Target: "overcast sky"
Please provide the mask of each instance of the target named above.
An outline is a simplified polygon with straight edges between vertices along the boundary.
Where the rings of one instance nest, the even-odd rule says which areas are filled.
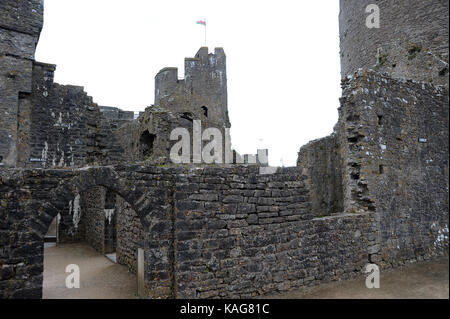
[[[99,105],[120,107],[125,110],[142,111],[154,102],[154,75],[164,67],[178,67],[180,79],[184,77],[184,57],[192,57],[204,43],[203,26],[195,24],[197,20],[207,19],[207,44],[211,53],[217,47],[223,47],[227,56],[228,106],[231,123],[232,146],[240,153],[256,153],[256,148],[268,148],[270,165],[295,166],[299,148],[307,142],[330,134],[337,119],[340,92],[339,38],[338,25],[339,1],[261,0],[163,0],[45,0],[44,26],[36,54],[37,61],[57,64],[54,82],[83,86]]]

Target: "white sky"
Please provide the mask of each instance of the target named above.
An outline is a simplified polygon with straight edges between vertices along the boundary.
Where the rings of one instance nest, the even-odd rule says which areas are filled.
[[[125,110],[142,111],[154,102],[154,75],[164,67],[178,67],[180,78],[184,77],[184,58],[193,56],[204,43],[203,26],[195,24],[198,19],[207,19],[207,44],[211,53],[215,47],[223,47],[227,56],[228,106],[231,123],[232,146],[240,153],[256,153],[256,148],[268,148],[270,165],[295,166],[299,148],[307,142],[330,134],[337,120],[340,92],[339,36],[338,25],[339,1],[261,0],[126,0],[45,0],[44,26],[36,54],[37,61],[56,64],[55,82],[83,86],[99,105],[120,107]]]

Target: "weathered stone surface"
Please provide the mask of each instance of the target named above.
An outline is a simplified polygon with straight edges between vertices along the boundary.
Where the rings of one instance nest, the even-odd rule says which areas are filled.
[[[445,0],[423,1],[407,1],[385,0],[376,1],[368,0],[341,0],[339,21],[340,29],[340,42],[341,72],[342,78],[351,75],[359,68],[374,68],[380,72],[388,72],[392,78],[407,79],[449,86],[449,1]],[[369,4],[376,4],[380,10],[380,28],[367,28],[366,19],[370,14],[365,11]]]
[[[32,71],[32,67],[35,50],[43,23],[43,2],[39,0],[20,1],[10,0],[5,0],[0,3],[0,166],[15,167],[17,160],[18,119],[17,116],[23,95],[31,93]]]
[[[149,298],[247,298],[360,275],[366,263],[373,262],[384,268],[448,254],[448,81],[443,86],[431,85],[442,80],[438,65],[448,63],[448,41],[440,37],[448,33],[448,26],[440,29],[441,22],[448,19],[448,2],[438,1],[424,7],[421,1],[409,7],[413,13],[404,16],[405,6],[392,1],[379,1],[385,26],[380,30],[360,31],[365,1],[341,0],[341,50],[344,78],[339,120],[332,135],[312,142],[300,149],[298,167],[273,169],[273,174],[260,174],[259,166],[217,165],[167,165],[168,154],[174,142],[168,138],[174,127],[184,127],[192,134],[192,120],[201,118],[203,127],[228,127],[225,62],[225,54],[220,48],[210,55],[207,48],[201,48],[194,58],[185,60],[185,79],[180,81],[175,68],[162,69],[156,76],[155,104],[134,121],[131,113],[108,107],[98,107],[81,87],[60,85],[52,81],[55,66],[34,61],[34,47],[43,23],[41,1],[5,1],[0,2],[0,223],[0,298],[40,298],[42,293],[43,239],[53,219],[60,213],[60,237],[64,241],[85,240],[102,253],[117,250],[117,260],[136,272],[136,249],[144,248],[145,290]],[[372,64],[374,50],[379,52],[377,69],[391,74],[354,69]],[[397,23],[400,31],[392,37],[392,23]],[[382,61],[397,64],[391,68]],[[391,15],[399,20],[384,20]],[[421,20],[414,25],[410,19]]]
[[[136,121],[124,125],[118,128],[117,135],[128,158],[134,161],[140,161],[144,160],[163,163],[169,161],[171,147],[175,144],[170,139],[170,133],[177,128],[185,128],[193,137],[193,120],[199,120],[203,130],[210,127],[219,129],[225,138],[225,127],[231,127],[228,116],[227,101],[226,58],[223,49],[216,48],[214,54],[208,54],[208,48],[202,47],[194,58],[185,58],[185,79],[178,79],[178,72],[176,68],[163,68],[155,77],[155,104],[148,107],[139,117]],[[225,145],[224,138],[221,145]],[[191,146],[190,154],[193,151]]]
[[[359,71],[343,81],[343,98],[341,99],[340,118],[337,128],[340,134],[341,151],[343,155],[344,205],[348,209],[375,210],[379,216],[377,243],[382,243],[380,264],[391,266],[403,260],[427,258],[431,255],[448,253],[448,182],[449,178],[448,161],[449,94],[447,88],[408,80],[396,80],[372,71]]]
[[[12,269],[25,260],[32,258],[35,265],[42,265],[42,240],[52,219],[74,194],[81,194],[82,222],[85,226],[87,240],[100,251],[104,250],[103,228],[105,224],[103,187],[120,195],[130,206],[116,206],[118,229],[118,261],[127,264],[131,270],[135,270],[135,253],[137,246],[144,246],[146,258],[146,287],[151,297],[200,297],[198,290],[222,297],[242,296],[249,294],[254,296],[274,291],[276,281],[272,275],[277,272],[283,277],[285,290],[297,287],[305,274],[318,282],[325,278],[334,278],[329,271],[321,272],[329,262],[331,251],[341,252],[346,251],[345,263],[352,263],[353,267],[348,275],[356,274],[368,259],[367,246],[373,220],[370,214],[338,216],[333,219],[313,219],[308,210],[300,210],[293,213],[298,219],[293,220],[288,216],[279,215],[278,210],[263,218],[256,218],[249,208],[260,204],[244,205],[241,211],[239,202],[233,211],[225,212],[223,199],[230,195],[231,189],[210,190],[204,180],[221,175],[225,184],[232,183],[238,176],[245,187],[232,195],[244,202],[252,198],[266,198],[278,203],[279,211],[286,210],[288,205],[304,203],[309,208],[308,197],[294,195],[308,192],[303,183],[293,183],[285,189],[290,192],[271,192],[270,184],[277,180],[301,180],[302,170],[284,169],[273,175],[255,175],[257,167],[224,167],[196,169],[171,167],[167,168],[128,166],[98,167],[75,170],[2,170],[0,218],[2,234],[2,252],[0,262],[5,271],[1,278],[15,288],[2,290],[2,297],[11,297],[26,284],[17,273],[13,275]],[[178,174],[190,183],[199,185],[194,195],[208,191],[202,202],[218,205],[186,205],[185,200],[176,200],[178,192],[185,192],[184,182],[176,182]],[[267,192],[245,192],[249,189],[256,189],[257,183],[265,183]],[[240,283],[247,278],[252,278],[253,284],[244,288]],[[34,291],[38,291],[43,277],[36,277]],[[322,230],[334,238],[329,243],[323,235],[317,235]],[[217,279],[214,283],[205,277],[205,269]],[[255,278],[252,274],[256,266],[263,269]],[[357,243],[353,238],[353,233],[358,230],[360,234]],[[141,227],[132,220],[138,216]],[[20,265],[25,273],[27,268],[25,263]],[[10,241],[18,235],[22,240]],[[137,215],[129,211],[132,206]],[[308,259],[316,260],[310,265]],[[42,276],[38,270],[35,276]]]
[[[305,175],[308,176],[307,182],[310,188],[311,204],[311,209],[314,215],[319,216],[326,216],[336,213],[343,212],[342,174],[341,161],[338,142],[335,134],[327,137],[317,140],[311,142],[301,148],[298,157],[297,166],[304,168]]]
[[[350,213],[375,212],[374,234],[369,237],[370,243],[368,247],[369,259],[382,267],[392,267],[411,260],[422,260],[448,253],[448,139],[449,97],[447,88],[409,80],[397,80],[373,71],[359,70],[342,81],[343,91],[339,113],[339,121],[332,136],[312,142],[300,150],[298,165],[305,168],[314,215],[328,215],[335,210],[336,202],[340,203],[343,211]],[[329,183],[336,185],[331,192],[327,191]],[[342,193],[337,192],[341,187]]]
[[[117,233],[117,261],[121,264],[127,265],[131,272],[136,273],[137,269],[137,248],[144,248],[144,239],[145,239],[143,226],[137,214],[125,200],[119,196],[117,196],[116,208],[115,215],[116,213]]]
[[[41,0],[28,0],[24,1],[10,0],[3,0],[0,4],[0,28],[8,30],[15,30],[21,33],[39,37],[41,31],[43,26],[43,18],[44,2]]]
[[[163,68],[155,77],[155,104],[173,112],[189,112],[204,121],[213,124],[218,128],[229,127],[230,123],[228,118],[227,97],[226,58],[223,48],[215,48],[214,54],[208,54],[208,47],[201,47],[194,58],[185,58],[185,79],[181,80],[178,79],[178,70],[175,68]]]

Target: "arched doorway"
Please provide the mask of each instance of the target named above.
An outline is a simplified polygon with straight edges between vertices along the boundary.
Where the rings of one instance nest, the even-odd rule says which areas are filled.
[[[144,229],[138,216],[130,204],[122,197],[111,189],[103,186],[93,186],[76,195],[69,203],[66,211],[59,213],[65,217],[59,220],[65,223],[64,227],[58,227],[57,218],[51,223],[46,238],[54,234],[55,230],[65,229],[65,239],[54,245],[48,243],[44,245],[43,299],[62,298],[135,298],[139,296],[137,279],[138,267],[138,250],[143,248]],[[67,269],[75,265],[79,271],[79,287],[67,287],[67,278],[72,275],[73,271]],[[59,237],[56,231],[55,237]]]
[[[135,165],[120,165],[114,166],[87,167],[78,169],[56,169],[8,171],[3,172],[0,187],[0,225],[3,230],[1,239],[0,260],[2,268],[0,284],[4,289],[0,290],[0,298],[42,298],[42,292],[44,265],[44,240],[55,217],[60,214],[61,218],[58,229],[60,243],[62,238],[61,234],[83,234],[81,216],[79,207],[83,206],[82,194],[97,187],[102,187],[121,197],[138,216],[135,220],[142,225],[144,236],[144,248],[140,250],[142,259],[145,263],[142,278],[144,285],[143,296],[153,298],[171,298],[175,296],[174,283],[173,198],[173,176],[165,169]],[[78,222],[77,232],[70,233],[70,227],[62,227],[69,225],[73,226]],[[105,213],[103,209],[102,213],[103,223],[105,220]],[[73,208],[69,210],[71,202]],[[102,259],[107,259],[101,254]]]

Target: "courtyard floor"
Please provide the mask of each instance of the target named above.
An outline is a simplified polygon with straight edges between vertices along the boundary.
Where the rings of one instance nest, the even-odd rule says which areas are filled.
[[[44,272],[43,299],[135,299],[137,290],[137,281],[136,276],[128,271],[127,267],[115,263],[86,244],[78,243],[74,244],[58,244],[57,246],[45,248],[44,253]],[[66,266],[70,264],[75,264],[79,266],[80,272],[80,288],[67,289],[65,283],[66,277],[71,274],[65,272]]]
[[[135,299],[137,290],[136,275],[129,273],[125,266],[116,264],[105,256],[98,253],[88,245],[79,243],[80,244],[61,244],[56,246],[45,248],[44,257],[44,276],[43,299],[89,299],[93,298],[106,299]],[[362,277],[354,280],[330,283],[289,293],[266,296],[270,298],[284,298],[295,299],[299,298],[320,299],[350,298],[365,299],[425,298],[449,298],[449,261],[447,257],[439,260],[414,264],[390,271],[381,272],[379,289],[368,289],[365,285],[365,278]],[[66,277],[70,274],[65,272],[66,266],[70,264],[77,264],[80,269],[80,288],[67,289],[65,285]]]
[[[384,271],[380,271],[380,288],[376,289],[368,289],[365,284],[365,277],[346,281],[329,283],[293,292],[269,296],[269,298],[300,299],[304,298],[311,299],[449,299],[449,258],[441,258],[443,259],[412,264],[392,270]]]

